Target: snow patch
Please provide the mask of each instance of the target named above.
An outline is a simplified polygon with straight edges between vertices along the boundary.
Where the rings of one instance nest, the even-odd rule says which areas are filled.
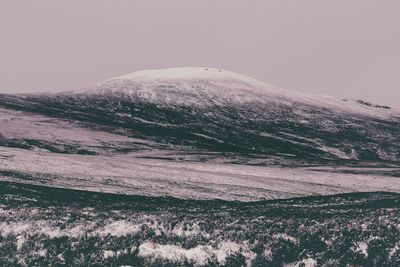
[[[231,241],[225,241],[218,244],[217,249],[209,245],[207,246],[201,245],[189,249],[185,249],[180,246],[174,245],[163,245],[152,242],[146,242],[139,246],[139,257],[146,258],[152,261],[159,260],[166,260],[175,263],[182,263],[187,261],[197,266],[206,266],[211,260],[216,259],[219,264],[225,265],[228,257],[236,253],[241,253],[246,259],[246,263],[249,267],[257,255],[249,250],[246,242],[242,245],[236,243]]]
[[[286,264],[283,266],[288,267],[313,267],[317,266],[317,261],[315,259],[311,258],[307,258],[295,263]]]
[[[133,224],[128,221],[124,220],[119,220],[121,221],[115,221],[106,225],[102,228],[96,231],[95,233],[104,236],[110,235],[113,236],[121,236],[134,235],[140,232],[141,230],[142,224]]]
[[[115,256],[115,253],[114,252],[109,250],[105,250],[103,254],[103,258],[106,259],[111,258]]]
[[[356,252],[360,252],[361,253],[366,257],[368,257],[368,244],[366,242],[362,241],[358,242],[356,242],[354,251]]]
[[[291,236],[286,234],[287,233],[280,233],[278,234],[274,234],[273,237],[275,239],[283,239],[288,241],[292,241],[291,242],[296,244],[300,241],[296,238]]]

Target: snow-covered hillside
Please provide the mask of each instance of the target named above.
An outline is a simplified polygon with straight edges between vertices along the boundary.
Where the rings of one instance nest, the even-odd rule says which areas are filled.
[[[105,154],[115,152],[158,152],[154,156],[169,157],[199,161],[225,161],[250,164],[299,164],[360,164],[371,163],[397,164],[400,158],[400,111],[396,109],[359,100],[353,100],[304,94],[279,88],[243,75],[212,68],[174,68],[170,69],[141,71],[107,80],[89,89],[55,94],[1,95],[0,105],[5,118],[14,112],[28,112],[35,114],[34,118],[27,114],[11,115],[24,117],[26,129],[38,126],[34,121],[41,116],[61,125],[75,125],[91,136],[99,130],[115,136],[115,143],[105,139],[102,145],[85,143],[76,135],[70,138],[57,136],[60,130],[41,138],[28,130],[11,137],[9,133],[17,121],[3,119],[4,126],[0,143],[5,146],[44,149],[66,153],[91,154]]]
[[[186,162],[145,157],[134,153],[126,155],[74,155],[0,147],[0,181],[4,181],[89,191],[114,193],[126,195],[169,196],[178,198],[204,200],[217,199],[243,201],[254,201],[268,199],[281,199],[314,195],[328,195],[357,192],[400,192],[399,168],[346,168],[340,169],[336,167],[298,167],[286,168],[203,162]]]
[[[205,105],[226,104],[239,104],[257,102],[282,102],[282,104],[291,104],[308,105],[326,108],[335,109],[339,112],[346,112],[365,115],[388,118],[393,116],[399,118],[400,114],[399,110],[393,111],[390,107],[376,105],[375,107],[371,104],[367,102],[324,96],[305,94],[295,91],[285,90],[272,85],[241,74],[223,70],[211,68],[170,68],[168,69],[144,70],[116,77],[99,84],[97,88],[92,91],[94,93],[99,91],[104,94],[123,92],[132,97],[137,97],[160,104],[197,106],[201,104]]]

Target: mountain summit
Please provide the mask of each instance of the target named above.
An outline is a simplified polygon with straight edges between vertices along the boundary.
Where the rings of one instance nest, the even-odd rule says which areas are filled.
[[[180,67],[182,68],[177,68],[155,69],[138,71],[133,73],[120,76],[110,79],[111,80],[124,80],[147,81],[174,81],[181,80],[191,81],[195,80],[218,81],[218,80],[235,81],[256,85],[263,83],[257,80],[241,74],[223,70],[214,68],[200,67]]]
[[[139,71],[109,79],[101,83],[96,87],[87,90],[87,93],[94,93],[113,94],[123,93],[149,101],[161,103],[166,102],[173,105],[174,103],[192,105],[225,103],[264,102],[272,101],[276,103],[280,102],[284,104],[290,103],[294,105],[298,104],[299,106],[306,105],[327,108],[341,112],[357,113],[369,116],[382,117],[386,118],[400,114],[398,110],[395,112],[390,108],[385,106],[375,105],[365,101],[360,100],[342,99],[334,97],[322,96],[302,93],[295,91],[282,89],[278,87],[241,74],[214,68],[195,67],[174,68],[147,70]]]

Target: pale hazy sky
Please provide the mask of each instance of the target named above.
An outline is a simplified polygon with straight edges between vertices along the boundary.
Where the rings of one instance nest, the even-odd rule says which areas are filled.
[[[34,1],[0,0],[0,93],[67,90],[81,87],[119,75],[143,69],[184,66],[201,66],[216,67],[245,74],[287,89],[344,97],[361,98],[384,104],[400,107],[400,1],[336,0],[249,1],[219,0],[179,0],[106,1],[98,0]]]

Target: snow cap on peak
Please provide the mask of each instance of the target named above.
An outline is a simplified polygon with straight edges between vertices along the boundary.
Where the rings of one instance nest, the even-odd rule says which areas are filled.
[[[241,103],[258,101],[263,98],[264,103],[273,102],[293,105],[316,106],[336,110],[339,112],[347,112],[372,116],[377,117],[388,117],[393,113],[393,109],[388,108],[362,101],[344,101],[338,98],[301,93],[297,91],[286,90],[250,77],[245,75],[216,68],[200,67],[179,67],[174,68],[143,70],[109,79],[98,85],[97,91],[108,93],[112,92],[123,92],[130,95],[137,95],[150,101],[165,102],[169,104],[176,104],[199,105],[206,102],[211,103],[219,102],[223,103]]]
[[[201,67],[181,67],[177,68],[171,68],[159,69],[143,70],[120,76],[110,79],[107,81],[123,80],[146,81],[158,81],[162,80],[166,81],[171,80],[181,80],[179,81],[188,80],[207,80],[212,81],[225,80],[238,81],[249,84],[253,84],[258,86],[267,84],[260,81],[250,77],[241,74],[223,70],[215,68]]]

